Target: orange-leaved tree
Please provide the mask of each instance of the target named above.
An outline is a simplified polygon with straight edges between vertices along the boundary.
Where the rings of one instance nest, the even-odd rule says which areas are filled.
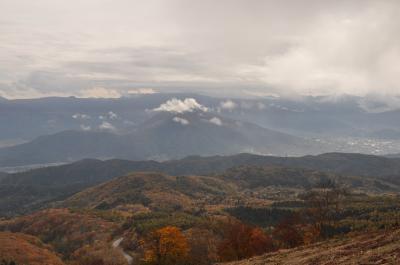
[[[218,247],[218,251],[219,257],[221,261],[228,261],[244,259],[270,251],[273,249],[273,243],[270,237],[261,229],[257,227],[253,227],[234,220],[229,220],[224,226],[224,238]]]
[[[185,264],[188,257],[189,249],[186,237],[183,234],[179,228],[172,226],[168,226],[157,230],[151,233],[151,234],[145,241],[144,248],[145,246],[144,261],[145,264],[163,265],[174,265]]]

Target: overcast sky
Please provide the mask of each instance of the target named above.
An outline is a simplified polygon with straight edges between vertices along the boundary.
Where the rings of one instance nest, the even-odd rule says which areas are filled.
[[[350,94],[361,95],[370,94],[389,95],[400,94],[400,1],[336,0],[332,1],[280,0],[203,0],[199,1],[171,0],[0,0],[0,96],[11,98],[25,98],[55,95],[70,96],[116,97],[128,93],[159,91],[183,91],[242,96],[260,96],[273,94],[290,95]]]

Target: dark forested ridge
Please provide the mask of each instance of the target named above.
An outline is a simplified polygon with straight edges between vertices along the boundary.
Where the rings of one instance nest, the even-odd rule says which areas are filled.
[[[65,165],[36,169],[25,172],[5,175],[0,180],[0,212],[4,215],[27,212],[41,207],[53,201],[62,200],[71,195],[84,189],[122,175],[132,172],[148,171],[161,172],[172,175],[211,175],[220,174],[230,168],[244,166],[274,166],[305,169],[335,174],[340,174],[348,176],[363,176],[376,178],[388,184],[382,185],[389,191],[394,188],[389,185],[399,185],[400,165],[399,159],[357,154],[331,153],[317,156],[293,157],[277,157],[242,154],[231,156],[224,156],[202,157],[194,156],[183,159],[164,162],[148,161],[110,160],[105,161],[89,159]],[[285,177],[275,172],[276,177],[268,180],[270,185],[277,185],[284,179],[296,180],[302,174],[300,169]],[[260,175],[264,176],[265,172]]]

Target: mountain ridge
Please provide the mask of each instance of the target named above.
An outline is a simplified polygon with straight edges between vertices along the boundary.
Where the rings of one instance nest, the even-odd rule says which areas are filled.
[[[26,172],[8,174],[0,180],[0,214],[5,215],[28,212],[40,208],[52,202],[62,200],[78,192],[95,185],[132,172],[141,172],[146,171],[159,172],[175,176],[190,175],[196,175],[211,176],[220,174],[231,168],[243,166],[263,167],[268,166],[274,166],[312,170],[341,175],[369,177],[395,185],[400,185],[400,159],[358,154],[349,154],[332,153],[324,155],[299,157],[301,158],[263,156],[248,154],[240,154],[232,156],[221,156],[203,157],[195,156],[187,157],[181,160],[173,160],[164,162],[150,161],[132,161],[115,159],[104,161],[92,159],[87,159],[69,164],[31,170]]]
[[[144,160],[149,159],[166,160],[183,157],[194,154],[205,155],[223,154],[228,155],[251,150],[256,153],[273,154],[285,154],[300,155],[304,153],[315,153],[320,149],[315,142],[280,132],[264,128],[251,123],[242,122],[222,117],[215,113],[197,111],[185,113],[161,113],[157,114],[137,128],[126,134],[121,134],[114,132],[112,126],[106,131],[65,131],[50,135],[40,137],[30,142],[0,149],[0,166],[17,166],[33,164],[69,162],[87,158],[116,158],[134,160]]]

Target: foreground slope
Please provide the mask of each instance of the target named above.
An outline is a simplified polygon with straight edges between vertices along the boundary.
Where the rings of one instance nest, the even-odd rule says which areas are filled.
[[[357,264],[399,264],[400,260],[400,229],[392,231],[368,233],[352,237],[352,238],[332,240],[288,250],[282,250],[246,260],[224,264],[227,265],[307,265],[311,264],[316,265],[325,264],[334,265]]]

